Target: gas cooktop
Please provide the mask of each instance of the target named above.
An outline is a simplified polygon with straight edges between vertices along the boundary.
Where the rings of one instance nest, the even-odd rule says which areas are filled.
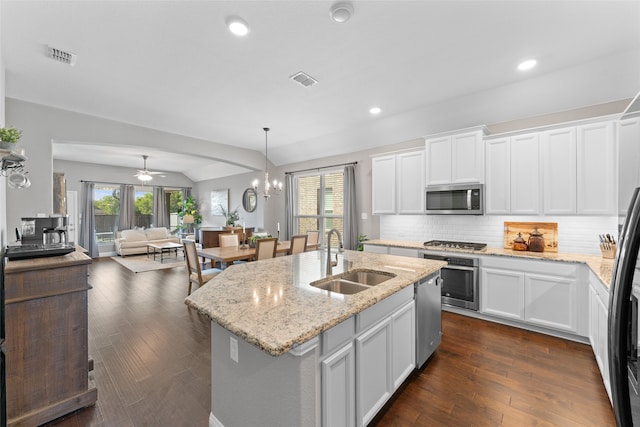
[[[461,250],[481,251],[486,250],[487,244],[481,243],[459,242],[451,241],[447,241],[434,240],[430,241],[424,242],[424,246],[427,248],[431,247],[440,249]]]

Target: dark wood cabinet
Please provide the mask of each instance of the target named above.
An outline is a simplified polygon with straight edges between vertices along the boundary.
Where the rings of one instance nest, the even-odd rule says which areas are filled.
[[[90,383],[89,372],[93,367],[88,355],[88,269],[91,259],[79,251],[63,256],[14,261],[8,261],[5,266],[6,380],[8,426],[36,426],[95,403],[97,398],[97,389]]]
[[[202,244],[203,248],[219,247],[219,234],[224,234],[232,232],[228,229],[211,229],[203,228],[199,230],[200,234],[199,242]],[[248,238],[252,236],[254,230],[253,226],[245,228],[246,238]],[[242,234],[242,228],[238,228],[240,234]]]

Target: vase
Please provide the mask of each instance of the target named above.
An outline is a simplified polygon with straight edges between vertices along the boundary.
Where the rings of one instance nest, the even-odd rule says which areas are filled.
[[[0,141],[0,149],[4,149],[12,151],[16,144],[11,142],[5,141]]]

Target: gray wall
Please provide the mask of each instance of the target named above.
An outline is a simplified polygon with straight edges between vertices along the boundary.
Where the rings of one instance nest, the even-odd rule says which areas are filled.
[[[365,234],[370,238],[379,238],[379,218],[371,216],[371,155],[412,148],[424,148],[424,140],[420,138],[378,148],[303,162],[295,163],[278,167],[269,167],[270,178],[284,181],[285,172],[291,172],[303,169],[318,168],[339,164],[354,162],[358,162],[356,168],[357,204],[359,220],[358,224],[359,232]],[[256,223],[250,223],[247,218],[247,226],[255,226],[263,228],[275,235],[277,228],[277,223],[280,222],[281,233],[284,233],[285,213],[285,194],[273,195],[266,201],[259,195]],[[262,172],[254,172],[226,178],[200,182],[196,186],[198,195],[204,200],[211,189],[230,188],[230,205],[233,207],[241,204],[241,199],[244,189],[249,187],[253,179],[257,178],[262,181]],[[212,225],[222,225],[221,216],[210,219]],[[362,220],[362,213],[367,213],[367,220]],[[249,218],[241,207],[241,214]],[[282,234],[282,238],[288,237]]]
[[[241,174],[223,178],[203,181],[196,183],[192,193],[198,200],[201,213],[203,216],[203,226],[209,226],[216,227],[225,225],[225,217],[218,215],[215,216],[211,214],[211,207],[210,198],[212,190],[229,190],[229,209],[233,210],[237,207],[240,214],[240,225],[244,221],[246,227],[254,227],[258,229],[264,228],[264,211],[266,203],[259,194],[257,207],[255,211],[251,213],[244,210],[242,206],[242,197],[244,192],[247,188],[251,188],[252,181],[257,178],[261,179],[261,172],[248,172],[250,173]]]
[[[107,144],[112,145],[128,145],[147,146],[168,151],[187,153],[203,156],[203,147],[209,153],[215,152],[217,156],[224,157],[231,156],[242,161],[245,167],[263,168],[264,156],[258,152],[155,130],[36,104],[7,98],[6,103],[6,122],[24,131],[18,148],[24,148],[28,159],[26,165],[32,185],[27,189],[17,190],[7,189],[6,229],[11,230],[18,226],[21,217],[41,213],[50,213],[53,208],[52,185],[53,179],[52,140]]]
[[[52,212],[52,171],[65,172],[70,189],[74,189],[80,179],[112,182],[123,182],[130,172],[124,169],[121,174],[116,169],[77,165],[65,171],[73,162],[55,162],[56,168],[51,158],[51,139],[84,140],[93,140],[102,128],[109,139],[121,141],[152,144],[160,134],[165,140],[172,135],[120,123],[9,99],[7,103],[7,122],[24,130],[25,134],[19,145],[26,150],[28,159],[27,166],[32,184],[31,188],[22,190],[7,190],[7,224],[5,230],[17,227],[21,216]],[[380,218],[371,216],[371,155],[411,148],[422,148],[424,139],[417,136],[413,139],[372,149],[351,152],[344,155],[334,156],[270,168],[271,179],[283,180],[286,172],[327,166],[357,161],[357,207],[359,214],[359,232],[373,239],[380,236]],[[242,194],[255,178],[263,179],[260,171],[206,181],[193,184],[193,194],[200,201],[204,226],[219,226],[224,224],[224,217],[210,215],[210,190],[229,189],[229,208],[240,207],[241,216],[247,227],[263,228],[274,233],[277,221],[284,225],[284,195],[275,195],[266,201],[259,196],[258,209],[250,215],[241,208]],[[621,111],[626,100],[554,114],[549,114],[535,120],[520,120],[487,126],[491,129],[508,130],[521,129],[532,124],[536,126]],[[367,213],[367,219],[362,219],[362,213]],[[264,167],[261,159],[260,170]],[[134,135],[142,135],[137,140]]]
[[[81,188],[81,180],[108,183],[117,183],[137,185],[141,185],[141,181],[134,177],[135,169],[120,167],[87,163],[58,160],[53,160],[53,171],[65,174],[66,189],[80,192]],[[162,178],[158,176],[154,176],[153,180],[147,185],[151,186],[174,187],[194,187],[194,183],[182,174],[178,173],[166,173],[166,178]]]
[[[285,172],[317,168],[352,162],[358,162],[356,169],[358,224],[359,232],[366,235],[371,239],[380,238],[380,216],[372,216],[371,185],[371,156],[384,153],[414,148],[419,149],[424,147],[424,138],[416,138],[405,142],[395,143],[372,149],[353,152],[348,154],[301,162],[270,168],[270,174],[272,179],[284,180]],[[624,100],[546,115],[533,118],[521,119],[487,126],[493,133],[519,130],[618,113],[622,112],[631,99]],[[283,227],[285,219],[284,194],[272,197],[265,203],[260,202],[264,207],[264,227],[271,232],[275,231],[277,222]],[[222,184],[218,184],[218,180],[213,180],[208,183],[212,188]],[[231,199],[238,199],[242,194],[235,194],[232,190]],[[363,212],[367,215],[367,219],[362,219]],[[248,179],[242,183],[248,183],[252,181]]]

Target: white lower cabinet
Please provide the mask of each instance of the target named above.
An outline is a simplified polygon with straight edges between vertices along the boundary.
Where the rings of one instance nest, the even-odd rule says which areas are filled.
[[[605,287],[595,276],[592,272],[589,272],[589,338],[605,387],[610,399],[611,395],[609,371],[608,348],[608,303],[609,295],[608,291]]]
[[[356,373],[357,389],[356,404],[357,426],[366,425],[370,421],[389,398],[393,390],[391,366],[392,352],[392,320],[388,318],[373,327],[356,339]]]
[[[482,288],[480,293],[481,297],[480,308],[481,312],[518,320],[524,320],[524,273],[487,268],[483,268],[481,275]]]
[[[392,315],[393,328],[392,343],[393,350],[392,359],[392,377],[394,390],[398,388],[410,374],[415,367],[416,341],[415,322],[415,305],[413,300]]]
[[[348,320],[323,333],[322,342],[324,356],[320,363],[322,390],[322,425],[326,427],[355,426],[366,426],[414,369],[415,365],[415,304],[413,298],[413,286],[409,286]]]
[[[525,321],[547,327],[573,332],[577,332],[577,318],[576,314],[577,294],[577,278],[567,278],[527,273],[524,280],[525,288]]]
[[[484,263],[481,269],[480,302],[480,309],[482,313],[556,330],[586,336],[587,322],[587,310],[578,311],[578,306],[583,300],[586,305],[586,290],[583,297],[578,291],[578,281],[577,266],[570,264],[539,261],[499,259],[492,259]],[[549,274],[539,274],[538,271],[544,271]]]
[[[321,362],[322,378],[322,417],[324,426],[348,426],[350,427],[355,425],[355,415],[353,410],[355,406],[355,353],[353,343],[349,343]]]

